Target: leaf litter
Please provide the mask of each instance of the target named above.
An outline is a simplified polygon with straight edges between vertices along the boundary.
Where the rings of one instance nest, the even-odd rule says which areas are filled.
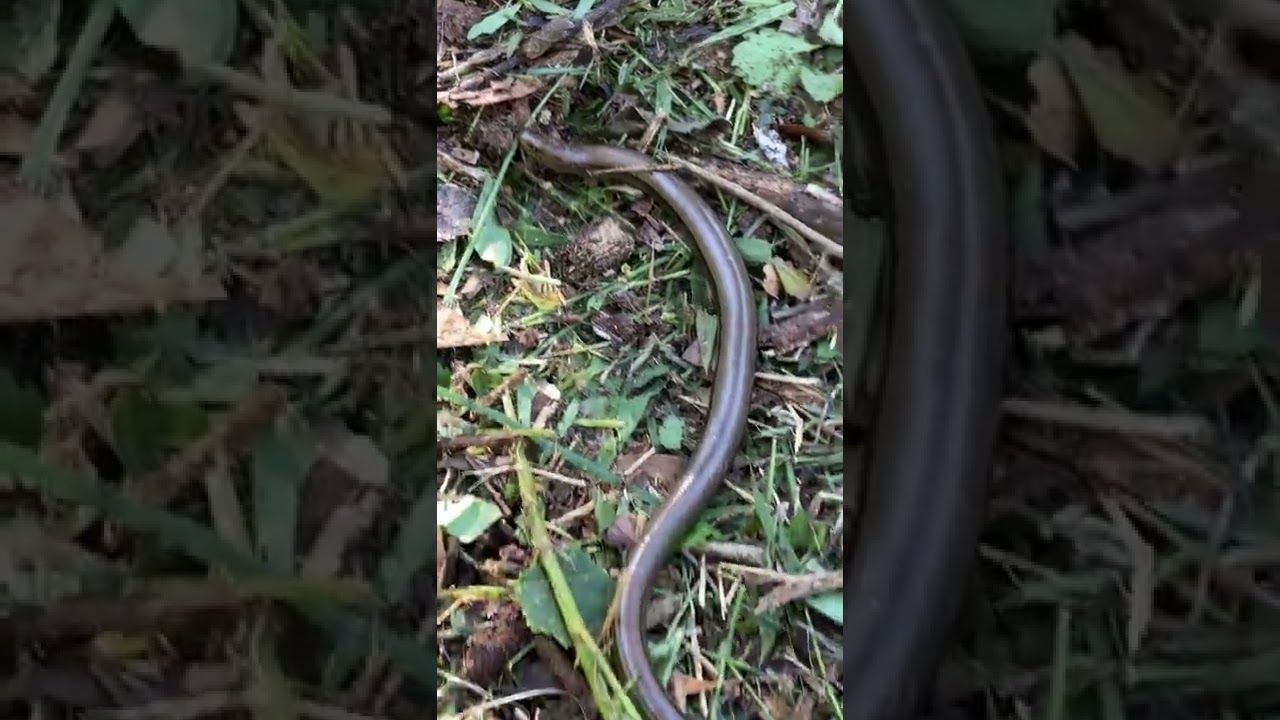
[[[1261,330],[1268,321],[1261,239],[1275,233],[1274,204],[1262,200],[1275,177],[1274,125],[1274,70],[1264,58],[1270,43],[1228,17],[1159,2],[1100,8],[1083,2],[960,0],[950,3],[997,116],[1004,166],[1019,183],[1011,195],[1017,298],[1011,330],[1035,355],[1013,359],[988,527],[958,646],[934,705],[1061,717],[1142,716],[1226,705],[1239,717],[1267,717],[1274,709],[1269,650],[1236,642],[1244,631],[1265,633],[1275,569],[1263,562],[1241,575],[1223,571],[1220,554],[1270,543],[1274,363]],[[459,447],[446,477],[507,499],[502,473],[519,472],[511,434],[523,433],[542,498],[509,511],[514,527],[547,522],[554,549],[585,548],[602,568],[617,569],[670,481],[628,470],[660,452],[678,460],[690,450],[704,415],[717,324],[697,265],[659,209],[611,186],[561,182],[504,156],[521,126],[552,127],[573,140],[614,141],[620,136],[683,169],[686,155],[703,154],[697,164],[764,195],[742,170],[790,171],[794,185],[767,196],[786,199],[824,181],[820,139],[833,118],[788,104],[780,89],[800,87],[810,102],[844,90],[822,44],[842,45],[841,29],[786,2],[717,7],[696,4],[622,16],[626,34],[562,35],[566,55],[544,48],[524,60],[554,56],[576,70],[574,89],[550,82],[529,98],[505,93],[521,79],[519,59],[503,65],[486,53],[515,37],[516,18],[535,29],[561,22],[551,8],[471,18],[473,33],[446,39],[453,57],[438,76],[439,98],[488,97],[484,107],[449,101],[444,143],[471,145],[512,191],[491,218],[511,236],[510,272],[467,262],[465,236],[440,243],[441,268],[486,278],[465,304],[473,318],[501,307],[509,343],[443,356],[438,395],[477,438],[492,427],[489,454],[472,442]],[[882,227],[868,216],[854,271],[840,280],[824,274],[831,261],[802,247],[729,193],[711,193],[752,270],[766,323],[749,437],[725,490],[692,532],[654,598],[667,607],[648,639],[689,713],[764,715],[777,706],[827,711],[840,689],[821,671],[825,622],[840,622],[835,558],[818,550],[841,542],[844,490],[835,443],[874,430],[874,408],[855,403],[852,429],[832,420],[841,404],[832,338],[832,287],[867,305],[877,297]],[[584,283],[559,253],[614,216],[661,241],[635,244]],[[858,366],[873,379],[883,371],[883,330],[874,311],[844,303],[843,313],[857,312]],[[769,662],[799,657],[813,693],[770,685]],[[584,619],[571,583],[555,611]],[[756,705],[737,691],[744,676],[769,690]],[[640,332],[621,332],[615,316],[653,315]],[[871,183],[845,171],[843,192],[856,199]],[[546,61],[525,76],[550,78],[567,66]],[[536,634],[560,632],[539,615],[525,624]],[[558,289],[563,302],[539,303],[539,286]],[[496,548],[510,547],[500,522],[490,529]],[[592,460],[612,461],[612,474],[584,468]],[[535,388],[548,381],[560,391],[550,402]],[[819,212],[792,212],[818,226]],[[790,632],[803,615],[808,634]],[[594,702],[611,699],[595,684]]]
[[[606,656],[616,571],[691,450],[705,420],[717,322],[696,260],[661,207],[613,186],[552,179],[508,152],[524,124],[559,126],[571,140],[608,141],[621,133],[674,167],[693,163],[729,184],[704,187],[748,261],[765,322],[749,437],[712,509],[698,521],[657,588],[649,638],[678,703],[698,716],[831,716],[840,702],[840,569],[844,531],[844,447],[874,429],[873,405],[860,388],[849,427],[841,416],[843,380],[880,373],[882,335],[873,309],[884,229],[866,205],[870,168],[838,165],[843,32],[833,11],[777,2],[637,8],[615,0],[569,9],[539,3],[495,9],[445,2],[434,19],[407,3],[291,14],[284,3],[202,3],[200,24],[185,0],[22,3],[0,14],[0,31],[21,39],[0,53],[0,162],[3,208],[0,476],[6,534],[0,628],[25,655],[0,704],[120,717],[226,714],[397,717],[631,712]],[[1183,8],[1155,14],[1151,4],[1080,13],[1083,3],[953,0],[993,107],[1018,121],[998,124],[1009,175],[1023,179],[1010,210],[1020,268],[1013,331],[1026,352],[1014,364],[975,591],[935,706],[995,705],[1055,717],[1168,714],[1174,706],[1263,718],[1276,709],[1268,624],[1275,606],[1272,376],[1258,240],[1274,230],[1267,94],[1273,76],[1249,35]],[[820,234],[842,224],[838,188],[863,215],[851,274],[769,206]],[[606,226],[632,240],[579,277],[562,252]],[[423,202],[427,169],[437,180],[436,297],[425,297]],[[834,339],[836,294],[854,298],[860,356],[841,364]],[[188,79],[179,85],[142,46],[180,54]],[[156,77],[127,92],[104,77]],[[436,399],[420,396],[426,369],[435,373]],[[121,13],[127,33],[95,27]]]

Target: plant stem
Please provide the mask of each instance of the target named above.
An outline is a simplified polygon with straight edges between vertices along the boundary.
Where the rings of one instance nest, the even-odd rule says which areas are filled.
[[[116,0],[95,0],[34,133],[31,145],[23,155],[19,169],[19,179],[28,189],[50,196],[55,189],[54,168],[58,142],[66,125],[70,112],[87,76],[92,63],[116,14]]]

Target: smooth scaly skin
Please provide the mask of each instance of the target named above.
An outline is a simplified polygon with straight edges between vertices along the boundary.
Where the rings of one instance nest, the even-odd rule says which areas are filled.
[[[998,160],[967,58],[933,0],[847,0],[845,24],[851,56],[879,124],[894,200],[892,215],[894,234],[889,356],[874,431],[858,535],[846,569],[845,690],[847,720],[906,720],[916,711],[945,649],[965,581],[971,570],[985,507],[985,481],[997,420],[1006,307],[1005,226]],[[718,299],[721,321],[719,362],[705,435],[681,479],[633,553],[619,605],[618,646],[624,669],[635,685],[635,696],[653,720],[683,720],[654,677],[644,650],[642,614],[656,575],[718,488],[744,433],[754,366],[756,329],[749,281],[742,262],[714,214],[688,186],[666,172],[619,175],[651,189],[677,212],[701,250]],[[525,150],[551,169],[573,174],[651,164],[644,155],[608,146],[566,146],[530,132],[521,137]]]
[[[649,522],[643,538],[632,551],[618,605],[617,624],[617,646],[625,674],[633,681],[635,697],[653,720],[681,720],[685,718],[670,701],[650,667],[645,648],[642,623],[649,593],[658,572],[662,569],[700,513],[716,493],[740,445],[745,430],[757,351],[757,325],[751,283],[743,261],[716,215],[690,187],[673,174],[665,172],[638,172],[610,176],[643,186],[666,202],[689,230],[705,263],[719,307],[718,360],[704,436],[667,500]],[[544,165],[559,172],[581,174],[594,170],[651,166],[651,158],[636,152],[608,146],[567,146],[528,131],[520,137],[524,150]]]
[[[868,461],[867,480],[851,562],[846,563],[844,650],[845,720],[902,720],[913,717],[929,693],[976,559],[978,539],[985,513],[986,481],[996,433],[1005,338],[1007,230],[999,159],[971,65],[940,0],[846,0],[844,24],[847,49],[879,127],[882,155],[892,190],[893,264],[889,302],[889,346]]]

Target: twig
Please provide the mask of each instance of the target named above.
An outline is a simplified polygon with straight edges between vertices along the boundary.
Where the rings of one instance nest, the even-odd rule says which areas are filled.
[[[1002,410],[1007,414],[1023,418],[1077,427],[1083,429],[1149,437],[1170,440],[1202,440],[1211,436],[1211,429],[1207,421],[1201,417],[1189,415],[1145,415],[1102,408],[1026,399],[1008,398],[1003,401]]]
[[[782,208],[739,185],[715,174],[690,161],[675,157],[669,157],[671,163],[690,172],[705,182],[722,190],[765,213],[778,223],[795,231],[830,255],[843,259],[843,246],[815,230]]]
[[[342,119],[379,126],[390,125],[394,120],[393,114],[383,106],[343,98],[327,93],[272,86],[261,79],[225,66],[205,63],[188,63],[187,67],[195,73],[209,80],[219,83],[236,93],[252,97],[266,104],[297,113]]]
[[[176,498],[195,477],[219,452],[238,453],[242,446],[258,432],[272,422],[285,400],[284,392],[273,386],[265,385],[256,389],[243,399],[207,433],[185,448],[155,471],[138,478],[133,491],[156,507],[163,507]]]
[[[786,604],[824,593],[839,591],[843,588],[843,570],[814,573],[790,579],[767,593],[757,604],[755,612],[760,614],[780,608]]]

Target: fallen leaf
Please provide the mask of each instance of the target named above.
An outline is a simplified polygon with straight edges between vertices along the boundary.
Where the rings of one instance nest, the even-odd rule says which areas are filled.
[[[5,224],[8,237],[0,246],[0,322],[23,322],[92,315],[139,312],[169,303],[209,301],[226,297],[217,279],[201,274],[194,280],[181,274],[148,274],[138,272],[139,245],[149,252],[168,252],[166,270],[181,266],[181,253],[173,243],[167,244],[153,226],[139,230],[131,248],[128,242],[116,256],[105,253],[101,237],[84,225],[64,200],[47,201],[7,181],[0,180],[0,220]],[[155,272],[158,262],[148,268]]]
[[[714,690],[717,685],[717,681],[697,678],[677,673],[671,677],[672,692],[675,696],[685,696],[694,695]]]
[[[5,588],[7,601],[33,605],[45,605],[60,599],[82,594],[102,585],[116,573],[112,563],[104,558],[89,552],[49,531],[33,518],[24,514],[0,521],[0,584]]]
[[[497,330],[490,320],[485,328],[485,322],[474,324],[457,309],[441,303],[436,306],[436,347],[440,349],[448,348],[478,346],[500,342],[506,339],[506,333]]]
[[[240,109],[240,117],[248,127],[261,127],[265,135],[266,145],[285,167],[301,179],[324,204],[334,207],[347,207],[370,198],[383,188],[391,179],[382,155],[374,142],[338,141],[333,130],[348,129],[341,121],[300,118],[274,111],[246,107]],[[268,44],[262,55],[262,75],[267,84],[284,89],[291,89],[292,85],[286,60],[277,46]]]
[[[437,184],[436,197],[436,207],[437,219],[436,238],[438,243],[448,242],[462,237],[470,230],[477,201],[475,194],[463,187],[447,183]]]
[[[1172,158],[1178,141],[1178,126],[1172,110],[1153,88],[1134,77],[1116,64],[1107,61],[1085,40],[1077,36],[1069,36],[1058,42],[1056,55],[1066,70],[1098,141],[1106,150],[1147,170],[1157,170]]]
[[[233,49],[238,22],[238,0],[117,0],[119,9],[139,40],[150,46],[174,52],[191,62],[216,64],[226,63]]]
[[[112,92],[103,97],[93,111],[73,146],[76,151],[90,154],[95,165],[101,167],[115,163],[139,136],[142,130],[137,107],[128,96],[118,92]]]
[[[629,551],[639,542],[643,526],[642,520],[635,514],[628,514],[617,517],[604,533],[604,540],[609,545],[624,551]]]
[[[672,487],[676,478],[683,470],[686,460],[684,456],[672,454],[654,453],[647,456],[641,453],[626,453],[618,456],[614,463],[615,471],[626,476],[629,482],[637,482],[652,481],[660,487]]]
[[[437,102],[453,105],[466,105],[474,107],[481,107],[509,102],[533,95],[545,86],[545,80],[523,78],[514,80],[502,80],[480,89],[458,88],[438,94]]]
[[[1042,55],[1027,68],[1027,79],[1038,95],[1028,110],[1026,124],[1031,135],[1045,152],[1074,168],[1074,154],[1078,137],[1076,108],[1070,82],[1058,60],[1052,56]]]
[[[368,435],[354,434],[343,425],[335,425],[319,431],[317,439],[317,454],[332,463],[363,484],[375,487],[384,487],[389,483],[390,463],[387,457]]]
[[[781,289],[778,273],[771,265],[765,264],[762,269],[763,275],[763,279],[762,284],[765,291],[768,296],[775,299],[779,297]]]
[[[772,257],[769,264],[777,271],[778,279],[782,289],[788,294],[799,299],[808,299],[813,293],[812,285],[807,277],[789,262],[781,258]]]

